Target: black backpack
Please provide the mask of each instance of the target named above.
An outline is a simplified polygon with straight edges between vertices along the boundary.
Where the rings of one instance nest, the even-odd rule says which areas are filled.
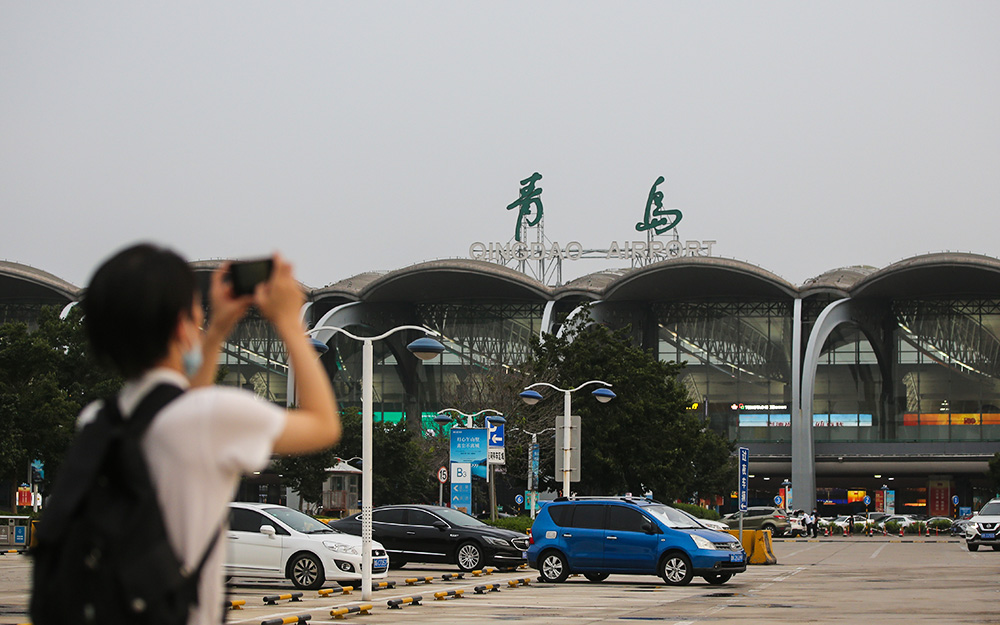
[[[122,419],[116,398],[106,401],[95,419],[79,432],[63,463],[39,525],[37,546],[34,550],[33,589],[30,606],[33,625],[58,625],[92,623],[103,625],[186,625],[191,606],[196,605],[200,573],[217,539],[217,532],[194,572],[186,571],[170,546],[161,510],[140,443],[150,422],[160,410],[184,391],[174,385],[160,384],[144,398],[129,419]]]

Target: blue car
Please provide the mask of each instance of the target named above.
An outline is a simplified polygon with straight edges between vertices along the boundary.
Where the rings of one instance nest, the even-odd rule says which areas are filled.
[[[543,581],[562,583],[570,573],[582,573],[589,581],[600,582],[613,573],[660,575],[668,585],[687,585],[696,574],[711,584],[724,584],[735,574],[746,571],[746,554],[739,542],[731,535],[704,527],[689,515],[667,505],[646,499],[624,498],[560,498],[543,507],[531,528],[527,559],[530,566],[539,570]]]

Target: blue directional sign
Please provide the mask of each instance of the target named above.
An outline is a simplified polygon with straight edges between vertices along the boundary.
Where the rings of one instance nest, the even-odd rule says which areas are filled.
[[[748,506],[748,491],[749,469],[749,449],[741,447],[739,450],[739,486],[738,490],[739,510],[746,513]]]
[[[522,505],[524,502],[524,496],[521,494],[519,494],[515,496],[515,503],[518,505]]]
[[[958,495],[954,495],[952,498],[952,501],[953,505],[957,506],[959,503],[960,499]]]
[[[504,423],[494,422],[487,420],[487,432],[488,446],[493,447],[504,447]]]
[[[487,450],[487,461],[489,465],[505,464],[504,431],[504,424],[501,422],[494,422],[487,419],[486,426]]]
[[[539,445],[536,443],[531,446],[531,455],[529,471],[529,490],[534,490],[538,484],[540,459]]]
[[[866,505],[864,506],[869,506],[871,503],[871,497],[867,495],[866,495],[863,500],[863,503]]]

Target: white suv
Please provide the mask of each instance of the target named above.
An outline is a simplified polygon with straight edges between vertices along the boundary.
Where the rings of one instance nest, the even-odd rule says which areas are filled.
[[[295,510],[280,505],[233,502],[229,506],[230,513],[225,573],[229,577],[247,577],[277,579],[289,578],[298,589],[319,589],[326,581],[361,580],[361,558],[362,542],[360,537],[342,533],[311,517]],[[384,578],[387,574],[389,560],[384,548],[380,543],[372,541],[372,578]]]
[[[966,526],[966,534],[967,546],[970,551],[977,551],[980,545],[989,545],[995,550],[1000,550],[1000,499],[994,499],[985,504],[982,509],[969,520]]]

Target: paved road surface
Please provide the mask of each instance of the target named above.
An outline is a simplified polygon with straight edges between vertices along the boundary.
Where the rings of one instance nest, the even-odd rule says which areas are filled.
[[[311,623],[342,623],[352,620],[369,625],[381,624],[480,623],[514,621],[536,625],[557,625],[561,623],[631,623],[649,621],[676,624],[713,623],[908,623],[1000,623],[1000,551],[968,552],[963,543],[946,539],[910,542],[880,539],[833,539],[774,541],[778,565],[756,566],[722,586],[711,586],[697,578],[686,588],[667,587],[655,577],[615,576],[595,584],[578,575],[559,585],[537,583],[537,571],[526,570],[458,581],[404,586],[404,578],[441,574],[455,569],[417,568],[411,565],[390,575],[399,587],[374,593],[371,616],[350,615],[344,620],[332,619],[330,608],[360,604],[360,594],[319,598],[315,592],[304,592],[304,602],[264,606],[262,596],[292,591],[291,585],[267,585],[239,580],[230,590],[232,599],[246,599],[248,608],[228,613],[228,623],[257,624],[266,619],[311,613]],[[23,608],[27,601],[29,564],[24,556],[0,557],[0,625],[28,622]],[[386,607],[387,600],[416,594],[424,596],[423,605],[391,610]],[[434,601],[434,591],[465,589],[464,598]],[[503,589],[498,593],[474,594],[474,585],[499,582]],[[532,584],[509,589],[505,581],[527,576]]]

